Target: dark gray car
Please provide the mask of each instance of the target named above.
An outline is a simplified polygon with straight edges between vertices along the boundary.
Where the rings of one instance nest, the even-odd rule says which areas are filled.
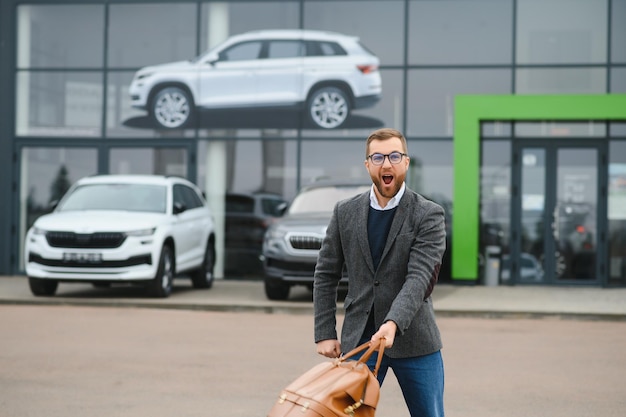
[[[290,289],[293,285],[305,285],[312,289],[314,272],[318,254],[335,204],[339,201],[369,190],[372,184],[362,182],[317,182],[303,188],[294,199],[288,208],[286,214],[275,222],[266,232],[263,247],[263,255],[265,292],[268,298],[274,300],[283,300],[288,298]],[[347,276],[342,281],[347,284]]]

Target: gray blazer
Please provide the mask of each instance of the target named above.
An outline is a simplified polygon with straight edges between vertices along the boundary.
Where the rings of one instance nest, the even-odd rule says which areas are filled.
[[[376,328],[386,321],[392,320],[399,326],[393,347],[384,351],[388,356],[397,358],[420,356],[438,351],[442,346],[430,295],[437,280],[445,247],[445,236],[444,211],[441,207],[407,188],[396,211],[378,269],[374,270],[367,234],[367,222],[370,203],[368,192],[340,202],[336,205],[320,251],[315,271],[314,286],[314,336],[316,342],[328,339],[337,339],[336,320],[336,302],[337,286],[345,264],[349,278],[349,288],[344,303],[345,315],[341,333],[342,352],[348,352],[357,346],[367,323],[370,310],[374,307]]]

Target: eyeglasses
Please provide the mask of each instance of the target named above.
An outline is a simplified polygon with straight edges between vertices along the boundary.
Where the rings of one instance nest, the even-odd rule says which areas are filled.
[[[404,156],[407,156],[407,154],[395,151],[393,153],[387,154],[375,153],[368,156],[368,157],[374,165],[383,165],[386,157],[388,158],[391,164],[399,164],[402,160]]]

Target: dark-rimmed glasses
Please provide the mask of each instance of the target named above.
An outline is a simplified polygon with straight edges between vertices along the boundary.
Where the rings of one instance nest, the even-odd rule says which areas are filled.
[[[407,156],[407,154],[395,151],[388,154],[374,153],[366,157],[371,160],[372,164],[376,165],[380,165],[384,164],[385,158],[388,158],[391,164],[397,164],[401,162],[404,156]]]

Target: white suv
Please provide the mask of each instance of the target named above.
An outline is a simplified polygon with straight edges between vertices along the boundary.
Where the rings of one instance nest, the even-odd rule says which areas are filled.
[[[38,296],[54,295],[59,282],[91,282],[95,286],[106,286],[117,282],[144,284],[154,297],[167,297],[171,294],[173,280],[177,274],[187,272],[195,288],[209,288],[213,285],[215,252],[214,220],[201,191],[189,181],[178,177],[127,175],[103,175],[84,178],[73,185],[51,213],[38,218],[26,235],[24,255],[31,293]]]
[[[192,121],[196,108],[213,109],[270,108],[303,109],[309,122],[315,127],[328,129],[337,128],[344,124],[351,110],[373,106],[379,101],[382,93],[379,59],[364,47],[357,37],[328,32],[304,30],[267,30],[250,32],[231,37],[221,44],[193,60],[170,63],[142,68],[135,75],[130,87],[131,103],[133,107],[146,109],[158,127],[172,129],[188,127]]]

